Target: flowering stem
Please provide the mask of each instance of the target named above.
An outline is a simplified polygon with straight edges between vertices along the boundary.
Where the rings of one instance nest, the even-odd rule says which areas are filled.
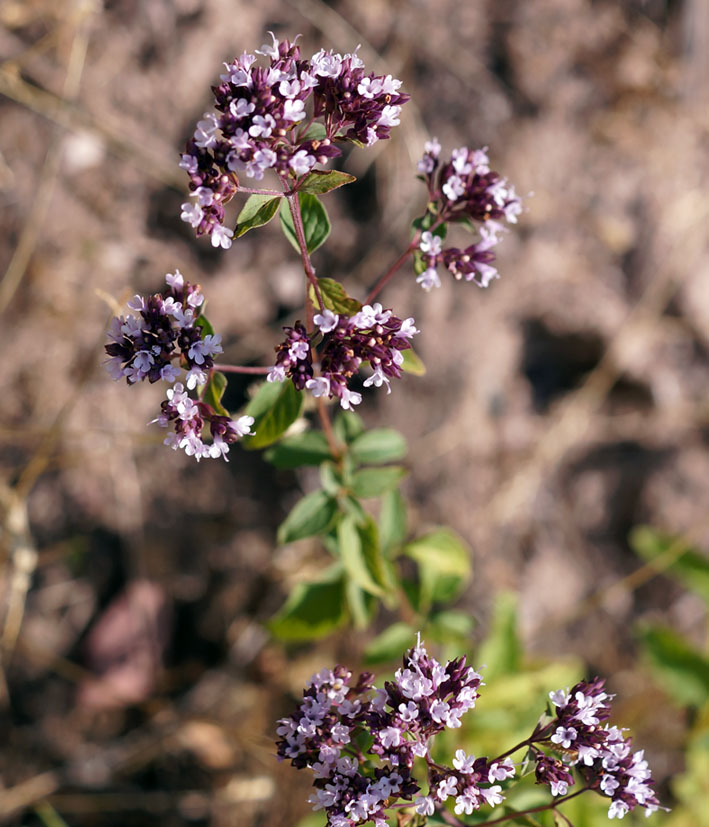
[[[268,374],[271,369],[270,367],[242,366],[236,365],[214,364],[213,369],[214,370],[224,373],[234,373],[258,375],[263,375]]]
[[[291,192],[286,192],[285,197],[287,198],[292,216],[298,244],[300,248],[303,267],[306,277],[312,286],[321,312],[325,309],[318,282],[310,258],[307,248],[307,243],[305,237],[298,194]],[[309,328],[308,333],[313,332]]]
[[[323,397],[316,397],[316,404],[318,415],[323,432],[327,440],[330,451],[333,458],[338,463],[342,456],[342,449],[334,433],[325,401]]]
[[[267,189],[254,188],[244,187],[240,185],[238,187],[238,192],[243,193],[264,195],[268,195],[276,197],[283,197],[284,193],[280,191]]]
[[[591,789],[590,787],[584,787],[575,792],[562,798],[557,799],[545,805],[541,805],[531,809],[509,813],[498,818],[478,823],[475,827],[490,827],[519,817],[549,810],[554,810],[561,804],[574,798]],[[444,820],[453,827],[466,827],[464,822],[456,818],[446,811],[439,810],[439,811]],[[447,813],[447,819],[443,812]]]
[[[371,304],[372,301],[386,285],[399,269],[405,261],[414,251],[418,246],[420,234],[417,232],[412,241],[408,247],[380,279],[372,289],[365,300],[365,304]]]

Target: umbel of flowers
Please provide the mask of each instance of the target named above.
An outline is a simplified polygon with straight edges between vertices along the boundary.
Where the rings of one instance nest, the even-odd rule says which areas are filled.
[[[319,375],[315,377],[312,356],[315,346],[300,321],[293,327],[285,327],[286,340],[276,348],[277,356],[276,364],[267,377],[268,381],[275,382],[290,378],[297,390],[307,389],[316,397],[337,398],[343,409],[350,409],[361,402],[361,394],[350,387],[347,382],[357,374],[361,365],[367,362],[373,372],[363,383],[364,387],[385,385],[390,393],[390,379],[400,377],[404,351],[410,348],[409,339],[418,332],[411,317],[402,322],[390,309],[384,310],[379,302],[365,307],[350,317],[335,313],[327,309],[313,318],[318,330]]]
[[[182,204],[182,218],[196,230],[197,235],[209,235],[214,246],[231,247],[233,231],[224,224],[224,206],[237,192],[240,175],[259,181],[268,169],[294,184],[314,167],[342,154],[337,143],[348,142],[369,146],[388,137],[392,127],[398,125],[401,107],[410,97],[400,92],[401,82],[390,75],[380,76],[366,72],[362,61],[356,53],[343,55],[321,50],[309,58],[302,58],[299,46],[286,40],[280,42],[271,34],[272,41],[253,54],[246,53],[227,66],[218,86],[213,87],[216,111],[205,113],[187,147],[180,164],[190,176],[190,189],[195,201]],[[266,65],[258,65],[256,54],[265,58]]]
[[[162,380],[175,385],[168,389],[160,416],[154,421],[163,427],[172,429],[163,442],[176,450],[180,448],[195,459],[226,457],[230,445],[250,432],[254,419],[245,415],[235,421],[220,414],[204,401],[191,399],[187,391],[206,384],[214,364],[213,357],[222,352],[221,336],[207,332],[204,324],[200,323],[204,299],[199,286],[190,284],[177,269],[174,274],[166,274],[166,287],[163,292],[146,298],[136,295],[127,305],[138,314],[114,317],[109,328],[109,343],[105,348],[108,355],[107,367],[115,380],[125,378],[129,386],[147,379],[152,383]],[[209,423],[212,441],[208,444],[203,441],[205,423]],[[184,368],[186,388],[178,380]]]
[[[331,827],[349,827],[371,821],[378,827],[386,827],[387,809],[410,805],[419,815],[428,816],[451,807],[458,817],[505,801],[505,790],[519,771],[511,756],[525,746],[535,769],[537,782],[548,786],[554,799],[548,809],[560,804],[575,782],[574,771],[585,783],[581,791],[594,790],[610,798],[609,818],[619,818],[640,805],[648,815],[659,808],[647,762],[616,727],[608,727],[609,699],[601,680],[581,681],[572,690],[549,693],[557,714],[549,721],[537,727],[528,739],[494,758],[475,757],[458,748],[449,766],[432,759],[433,741],[443,730],[460,728],[462,716],[473,709],[483,684],[481,676],[460,657],[443,665],[429,655],[420,641],[405,656],[394,680],[377,689],[372,675],[364,672],[355,682],[351,672],[341,666],[315,674],[306,688],[297,712],[279,721],[277,751],[279,759],[289,759],[294,767],[311,771],[315,790],[310,799],[314,810],[324,810]],[[425,778],[417,776],[416,758],[425,766]],[[446,821],[456,822],[448,811]]]
[[[427,213],[423,220],[417,258],[417,281],[426,291],[441,286],[437,268],[441,264],[458,280],[472,281],[482,287],[487,287],[491,280],[498,277],[493,249],[499,242],[505,229],[504,222],[515,223],[522,210],[521,201],[512,185],[498,173],[490,169],[487,148],[474,150],[463,147],[453,150],[449,161],[440,163],[441,147],[437,139],[426,143],[424,155],[418,165],[418,170],[429,191]],[[462,249],[455,247],[444,247],[446,225],[451,223],[464,225],[467,229],[478,233],[480,240]]]

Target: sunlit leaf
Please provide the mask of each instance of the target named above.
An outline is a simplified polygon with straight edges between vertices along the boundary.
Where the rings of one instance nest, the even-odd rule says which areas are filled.
[[[407,454],[407,443],[402,434],[392,428],[381,428],[364,432],[353,441],[350,447],[350,454],[355,461],[362,464],[383,464],[402,459]]]
[[[319,639],[329,634],[344,623],[347,617],[345,593],[345,584],[340,567],[333,567],[333,573],[328,577],[316,582],[298,584],[293,590],[283,607],[268,624],[273,635],[283,640],[291,641]]]
[[[238,217],[233,236],[237,238],[254,228],[265,225],[273,219],[277,212],[283,198],[267,195],[251,194],[245,203]]]
[[[303,497],[293,508],[279,528],[278,533],[278,542],[283,545],[303,538],[323,533],[328,529],[338,510],[337,502],[324,491],[318,490]]]
[[[314,170],[308,174],[298,186],[299,192],[304,192],[314,194],[323,194],[350,183],[356,181],[355,176],[336,170]]]
[[[303,392],[297,391],[290,380],[282,383],[265,383],[276,387],[277,392],[265,391],[257,403],[255,398],[246,409],[247,414],[255,417],[255,422],[252,428],[254,435],[244,439],[243,444],[246,449],[253,450],[269,446],[285,433],[289,426],[299,417],[303,402]],[[265,409],[260,406],[266,402],[271,403]],[[251,412],[254,409],[260,410],[258,416]]]
[[[326,437],[319,431],[306,431],[306,432],[287,437],[266,451],[265,458],[277,468],[291,469],[303,466],[316,466],[332,458]]]

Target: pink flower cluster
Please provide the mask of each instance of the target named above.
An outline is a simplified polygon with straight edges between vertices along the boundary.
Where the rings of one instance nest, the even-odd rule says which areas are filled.
[[[370,146],[379,140],[388,138],[392,127],[398,125],[402,106],[410,97],[400,92],[401,82],[390,75],[380,76],[365,72],[363,63],[356,53],[342,55],[321,50],[308,59],[301,58],[299,46],[286,40],[279,42],[271,33],[272,43],[263,45],[254,55],[246,53],[227,66],[218,86],[213,87],[216,111],[205,113],[187,147],[180,164],[189,174],[191,194],[195,200],[182,205],[182,219],[190,224],[198,235],[209,234],[214,247],[231,247],[233,231],[224,225],[224,205],[237,191],[239,174],[259,181],[267,170],[273,170],[284,181],[294,181],[310,172],[313,167],[341,154],[335,142],[352,142]],[[258,66],[256,54],[265,57],[268,65]]]
[[[487,149],[472,150],[464,147],[453,150],[450,160],[441,165],[440,160],[441,145],[434,139],[425,145],[425,153],[418,165],[418,171],[428,188],[429,210],[426,217],[430,226],[421,234],[418,253],[419,269],[417,281],[427,292],[441,284],[437,269],[441,264],[458,280],[473,281],[481,287],[487,287],[491,280],[498,277],[493,249],[499,243],[504,227],[502,222],[515,223],[522,210],[521,200],[506,179],[490,169]],[[477,229],[481,239],[463,249],[443,246],[443,234],[435,231],[440,227],[442,232],[449,223],[462,223],[469,229]]]
[[[390,380],[401,376],[404,351],[410,348],[409,339],[419,332],[415,326],[413,318],[402,320],[380,304],[364,306],[352,316],[337,314],[327,309],[314,316],[314,322],[318,329],[317,336],[309,337],[302,323],[298,322],[292,327],[285,327],[286,339],[276,349],[277,354],[276,363],[267,378],[269,382],[283,381],[289,377],[298,390],[307,389],[316,397],[337,398],[343,409],[351,409],[362,401],[361,394],[351,388],[349,383],[363,364],[368,364],[373,372],[363,383],[364,387],[385,385],[390,393]],[[315,375],[313,363],[313,349],[317,353],[319,360],[319,374]]]
[[[279,722],[278,756],[290,759],[294,767],[313,771],[315,792],[310,800],[316,810],[324,809],[331,827],[349,827],[372,820],[377,827],[386,826],[386,809],[399,800],[412,801],[418,812],[427,816],[453,796],[457,812],[471,812],[486,804],[494,805],[504,799],[498,782],[511,777],[516,772],[510,760],[491,762],[484,758],[477,759],[458,750],[450,768],[434,762],[430,750],[431,738],[449,728],[460,728],[462,716],[475,706],[482,677],[461,658],[442,664],[430,656],[420,642],[405,655],[402,667],[381,690],[373,686],[373,676],[365,672],[355,684],[351,684],[352,673],[340,666],[314,675],[304,693],[304,699],[297,712]],[[428,767],[428,794],[424,796],[412,772],[416,757],[423,759]]]

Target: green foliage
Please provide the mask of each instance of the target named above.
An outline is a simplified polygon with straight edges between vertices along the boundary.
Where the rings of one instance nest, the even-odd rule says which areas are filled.
[[[257,194],[251,194],[239,214],[234,231],[234,238],[240,237],[253,228],[265,225],[272,220],[278,211],[282,197]]]
[[[279,528],[278,533],[278,543],[285,544],[308,537],[324,533],[329,528],[333,521],[338,509],[336,501],[324,491],[319,490],[310,493],[298,501]]]
[[[329,235],[331,227],[326,210],[315,194],[301,191],[298,195],[305,239],[308,253],[311,254],[321,246]],[[280,209],[280,219],[284,233],[297,252],[301,252],[290,208],[288,199],[283,197]]]
[[[382,428],[365,432],[356,437],[350,446],[350,454],[353,460],[361,464],[382,464],[402,459],[407,454],[407,446],[405,438],[398,431],[388,428]]]
[[[286,469],[292,469],[303,466],[317,466],[331,458],[330,448],[324,435],[319,431],[305,431],[307,432],[286,437],[266,451],[265,458],[277,468]]]
[[[416,376],[423,376],[426,372],[426,368],[423,362],[413,349],[412,347],[402,351],[403,361],[401,366],[403,371]]]
[[[317,195],[326,193],[342,186],[356,181],[355,176],[336,170],[325,171],[321,170],[314,170],[305,177],[298,186],[298,191]]]
[[[255,421],[253,428],[254,435],[243,439],[243,444],[246,449],[253,450],[266,447],[270,445],[280,438],[300,414],[303,402],[303,394],[295,389],[291,381],[281,383],[264,383],[246,408],[246,413],[254,417]]]
[[[343,316],[350,316],[356,313],[361,309],[362,305],[358,300],[348,296],[344,288],[341,283],[333,279],[327,278],[319,278],[318,283],[320,292],[325,308]],[[317,301],[315,293],[311,285],[310,290],[311,298],[315,306],[317,306]]]
[[[340,441],[347,444],[351,442],[364,431],[364,424],[360,416],[355,411],[343,411],[334,419],[334,430],[337,437]]]
[[[450,529],[440,528],[404,546],[403,553],[418,563],[419,575],[419,589],[416,602],[419,611],[425,615],[433,602],[449,602],[457,596],[470,579],[472,572],[470,551],[462,539]]]
[[[364,663],[369,665],[400,660],[404,652],[416,643],[416,631],[409,624],[402,622],[397,622],[392,624],[383,632],[372,640],[366,648],[364,654]]]
[[[408,472],[404,468],[397,466],[391,466],[384,468],[367,468],[354,472],[352,480],[352,492],[356,498],[369,498],[378,497],[387,492],[397,488],[402,479]]]
[[[407,532],[407,520],[406,505],[398,488],[385,493],[382,498],[379,517],[379,535],[383,552],[388,555],[405,541]]]
[[[215,329],[205,315],[199,315],[195,322],[195,325],[203,329],[204,335],[215,335]]]
[[[270,622],[269,627],[272,633],[281,640],[292,641],[319,639],[331,633],[347,620],[347,612],[345,598],[345,583],[340,566],[333,566],[327,576],[316,582],[298,584],[292,592],[285,604]]]
[[[229,413],[220,402],[225,391],[227,382],[226,376],[222,373],[217,371],[212,371],[210,374],[202,395],[202,401],[211,406],[217,414],[228,417]]]

